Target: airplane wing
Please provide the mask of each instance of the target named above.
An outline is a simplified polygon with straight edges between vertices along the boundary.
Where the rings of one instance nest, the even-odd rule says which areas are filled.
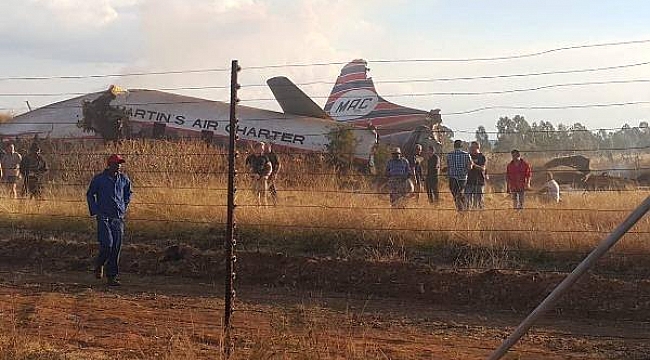
[[[267,83],[281,107],[284,113],[288,114],[313,117],[325,119],[330,119],[329,115],[291,81],[285,77],[281,76],[279,77],[274,77],[267,80]]]

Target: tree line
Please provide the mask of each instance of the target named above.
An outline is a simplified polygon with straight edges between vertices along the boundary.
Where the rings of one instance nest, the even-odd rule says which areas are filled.
[[[483,125],[477,127],[475,138],[484,150],[501,151],[509,151],[514,148],[524,151],[538,150],[551,152],[565,150],[604,149],[624,149],[646,147],[650,147],[650,129],[647,121],[640,121],[638,126],[631,126],[626,123],[619,129],[601,129],[592,131],[578,122],[571,125],[560,123],[556,125],[549,121],[529,122],[520,114],[513,117],[500,117],[496,124],[497,132],[488,133]]]

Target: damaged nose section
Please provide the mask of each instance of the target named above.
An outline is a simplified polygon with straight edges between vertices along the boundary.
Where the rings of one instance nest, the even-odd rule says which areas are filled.
[[[124,131],[125,125],[128,125],[129,117],[125,109],[115,106],[109,105],[118,95],[126,92],[126,91],[112,84],[109,89],[100,94],[96,99],[91,101],[85,100],[82,103],[82,119],[77,122],[77,126],[87,132],[94,132],[102,137],[104,141],[119,141],[125,137]]]
[[[442,111],[439,109],[435,109],[431,110],[427,113],[426,118],[428,124],[433,127],[434,126],[442,123],[442,119],[440,111]]]

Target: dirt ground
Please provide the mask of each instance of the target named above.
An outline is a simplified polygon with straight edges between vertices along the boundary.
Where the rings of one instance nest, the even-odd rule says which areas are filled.
[[[565,274],[492,271],[450,271],[409,263],[348,261],[333,259],[317,259],[251,252],[239,254],[236,311],[233,318],[235,346],[233,359],[484,359]],[[221,359],[223,300],[223,267],[220,252],[183,248],[179,258],[170,259],[167,247],[152,245],[132,245],[124,247],[122,288],[107,288],[88,271],[94,245],[80,240],[48,237],[0,239],[0,359]],[[650,284],[648,280],[589,275],[510,352],[508,359],[650,359]]]

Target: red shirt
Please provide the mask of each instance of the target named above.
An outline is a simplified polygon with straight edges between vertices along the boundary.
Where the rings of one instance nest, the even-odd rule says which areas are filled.
[[[519,162],[511,161],[507,166],[507,180],[508,188],[509,192],[515,192],[524,191],[529,180],[531,178],[532,172],[531,166],[525,161],[521,158]]]

